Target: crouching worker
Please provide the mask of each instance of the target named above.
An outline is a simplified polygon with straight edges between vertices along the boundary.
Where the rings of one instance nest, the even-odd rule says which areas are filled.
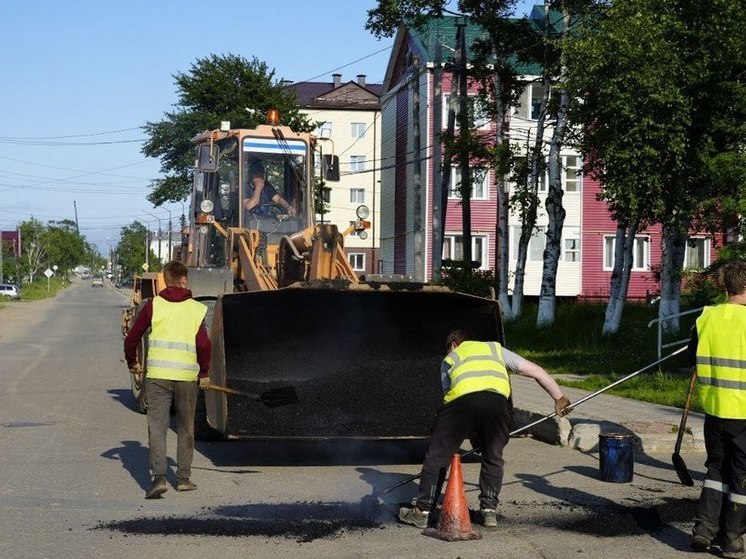
[[[481,442],[480,499],[480,518],[485,527],[497,526],[496,508],[504,474],[503,450],[508,441],[512,420],[511,387],[507,371],[513,371],[536,380],[539,384],[555,401],[555,411],[560,417],[570,412],[570,403],[552,377],[540,366],[504,348],[497,342],[472,341],[467,331],[457,330],[447,336],[446,345],[448,353],[441,365],[441,376],[444,393],[443,404],[437,412],[431,431],[430,441],[422,469],[418,496],[413,507],[401,507],[398,518],[403,522],[421,528],[427,527],[429,512],[439,497],[435,492],[440,471],[446,467],[465,439],[475,433]]]
[[[137,350],[142,337],[150,327],[145,385],[148,406],[147,415],[150,469],[153,477],[151,486],[145,494],[146,499],[159,498],[167,489],[167,434],[170,422],[170,410],[173,402],[177,421],[176,491],[189,491],[197,488],[190,479],[194,448],[194,424],[198,388],[209,388],[208,374],[211,354],[211,345],[204,323],[207,307],[192,299],[191,291],[187,288],[188,270],[181,262],[171,261],[163,267],[166,288],[143,305],[124,341],[125,359],[132,374],[142,374],[142,368],[137,359]]]

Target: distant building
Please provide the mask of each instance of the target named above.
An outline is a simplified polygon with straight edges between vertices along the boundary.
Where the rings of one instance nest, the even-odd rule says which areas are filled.
[[[381,130],[379,98],[382,84],[367,84],[365,75],[358,75],[355,81],[342,82],[340,74],[333,74],[333,82],[311,82],[285,83],[285,89],[295,93],[302,113],[318,124],[316,131],[317,141],[316,173],[320,176],[319,156],[339,155],[340,182],[327,182],[326,186],[331,188],[327,202],[330,211],[323,216],[317,216],[317,221],[335,224],[343,231],[356,219],[356,208],[364,203],[369,209],[371,227],[362,238],[353,232],[345,238],[345,251],[354,270],[362,274],[379,272],[380,248],[380,144]]]
[[[2,245],[3,255],[6,256],[11,255],[19,258],[21,254],[21,233],[19,229],[14,231],[0,231],[0,238],[2,241]],[[12,247],[10,251],[8,247]]]

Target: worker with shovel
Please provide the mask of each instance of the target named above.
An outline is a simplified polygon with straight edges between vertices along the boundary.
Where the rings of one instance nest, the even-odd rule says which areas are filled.
[[[449,334],[446,340],[447,355],[441,365],[441,376],[444,393],[443,404],[437,412],[432,428],[430,441],[420,476],[419,493],[413,507],[402,507],[399,512],[400,521],[423,529],[428,526],[429,512],[439,496],[435,494],[440,472],[445,469],[465,439],[474,433],[478,436],[481,451],[480,490],[480,517],[484,527],[497,527],[496,508],[503,478],[503,450],[509,439],[512,416],[511,389],[508,370],[534,379],[554,399],[556,415],[562,416],[570,412],[570,403],[552,377],[540,366],[504,348],[497,342],[472,341],[468,333],[458,329]]]
[[[204,325],[207,306],[192,299],[191,291],[187,288],[189,270],[179,261],[170,261],[163,269],[166,288],[143,305],[124,341],[125,357],[131,374],[143,375],[143,368],[138,362],[137,351],[142,337],[149,328],[146,380],[145,387],[148,405],[147,418],[152,485],[145,494],[146,499],[159,498],[167,489],[167,447],[166,440],[170,422],[170,410],[173,403],[177,420],[177,450],[176,491],[189,491],[197,488],[190,479],[194,448],[194,423],[198,388],[209,388],[208,374],[211,355],[211,344]]]
[[[705,476],[693,529],[692,548],[697,551],[706,552],[720,531],[722,557],[731,558],[746,557],[742,535],[746,530],[746,261],[732,261],[718,269],[718,282],[728,296],[726,303],[706,307],[698,319],[689,345],[690,355],[695,354],[699,398],[705,413],[704,434],[707,455]]]

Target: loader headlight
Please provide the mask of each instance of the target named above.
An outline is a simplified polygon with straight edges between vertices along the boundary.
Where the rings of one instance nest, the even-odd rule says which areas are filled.
[[[200,204],[200,208],[203,213],[212,213],[213,209],[214,209],[214,205],[212,201],[205,199],[207,200],[203,200]]]
[[[369,208],[365,205],[361,205],[356,208],[356,213],[357,217],[361,220],[365,220],[370,214]]]

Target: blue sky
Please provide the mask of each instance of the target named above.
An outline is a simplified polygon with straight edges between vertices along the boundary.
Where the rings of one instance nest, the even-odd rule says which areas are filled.
[[[131,0],[124,2],[93,0],[5,0],[0,3],[0,34],[3,46],[2,83],[0,101],[0,229],[11,230],[32,216],[43,222],[77,218],[81,233],[104,254],[117,244],[121,227],[137,219],[154,229],[167,227],[170,212],[176,225],[183,209],[179,202],[155,209],[147,200],[150,180],[159,176],[160,161],[146,158],[139,152],[145,135],[138,128],[148,121],[159,121],[176,102],[173,74],[188,71],[192,63],[211,54],[235,54],[265,61],[278,79],[331,81],[331,73],[341,73],[344,82],[364,73],[369,84],[382,82],[393,39],[378,40],[364,29],[368,9],[378,4],[373,0],[327,0],[318,3],[305,0],[279,0],[268,3],[251,0],[221,4],[181,0]],[[535,2],[521,2],[518,13],[522,12]]]

